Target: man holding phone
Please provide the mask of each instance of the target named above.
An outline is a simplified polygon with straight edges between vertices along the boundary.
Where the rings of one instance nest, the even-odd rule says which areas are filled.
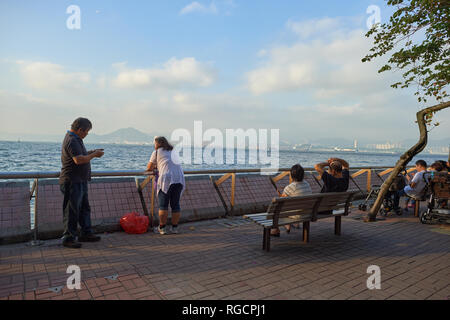
[[[63,208],[63,221],[64,225],[63,242],[63,246],[71,248],[81,248],[81,242],[91,242],[100,241],[100,237],[93,234],[91,227],[91,214],[88,196],[88,183],[91,179],[91,170],[90,161],[95,158],[101,158],[104,154],[103,149],[98,149],[90,151],[86,151],[83,141],[92,127],[92,123],[87,118],[78,118],[71,124],[71,130],[67,131],[66,135],[62,144],[62,156],[61,154],[62,167],[59,179],[60,189],[64,195]],[[78,223],[81,225],[81,233],[77,240],[78,231],[77,233]]]

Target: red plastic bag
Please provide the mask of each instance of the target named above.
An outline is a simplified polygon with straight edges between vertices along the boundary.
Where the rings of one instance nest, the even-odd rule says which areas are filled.
[[[124,215],[120,220],[120,224],[126,233],[131,234],[141,234],[147,232],[148,227],[149,223],[149,220],[147,216],[142,216],[135,212],[131,212]]]

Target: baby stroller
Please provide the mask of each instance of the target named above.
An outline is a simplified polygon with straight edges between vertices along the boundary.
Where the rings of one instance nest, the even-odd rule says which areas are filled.
[[[429,201],[427,209],[420,217],[420,221],[425,224],[444,223],[450,223],[450,211],[448,207],[448,201],[450,197],[450,174],[447,172],[431,172],[431,178],[429,183],[428,188],[430,192]]]
[[[379,212],[380,215],[385,215],[386,216],[389,212],[393,210],[394,204],[393,197],[394,193],[398,191],[403,189],[406,185],[406,180],[403,174],[398,174],[391,185],[387,193],[383,199],[383,202]],[[368,207],[367,204],[370,202],[372,206],[378,195],[381,189],[381,185],[372,185],[371,190],[363,203],[359,205],[359,210],[366,211]],[[401,212],[395,212],[399,215],[401,215]]]

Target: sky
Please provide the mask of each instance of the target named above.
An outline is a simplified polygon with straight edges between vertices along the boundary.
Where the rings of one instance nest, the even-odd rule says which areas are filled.
[[[139,1],[99,0],[46,1],[2,0],[0,6],[0,134],[60,134],[69,128],[72,121],[81,115],[93,121],[93,133],[105,134],[121,128],[133,127],[143,132],[167,135],[179,127],[193,131],[194,120],[202,120],[204,128],[233,129],[280,129],[280,139],[294,143],[303,143],[315,138],[336,138],[396,141],[419,137],[414,114],[424,106],[418,103],[411,90],[392,89],[389,85],[400,79],[400,73],[376,73],[385,58],[369,63],[360,62],[371,46],[371,41],[364,36],[368,29],[367,24],[374,12],[367,12],[369,6],[379,6],[381,22],[386,22],[393,11],[381,0],[318,1],[282,0],[278,1],[258,0]],[[449,137],[450,110],[444,110],[436,116],[441,125],[431,132],[430,138]],[[73,11],[66,9],[75,4],[80,10],[80,28],[67,28],[74,25]]]

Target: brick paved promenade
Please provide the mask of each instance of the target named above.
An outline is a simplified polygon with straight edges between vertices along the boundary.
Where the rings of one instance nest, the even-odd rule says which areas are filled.
[[[282,238],[273,238],[271,252],[261,251],[262,231],[260,227],[241,218],[221,219],[185,224],[181,226],[182,234],[162,236],[158,234],[130,235],[121,232],[103,235],[100,243],[85,243],[80,250],[63,248],[58,240],[51,240],[39,247],[31,247],[21,244],[0,246],[0,299],[448,299],[450,295],[450,227],[422,225],[413,216],[392,217],[376,223],[364,223],[357,219],[361,213],[355,212],[343,219],[342,236],[338,237],[333,234],[334,221],[330,219],[311,224],[310,244],[301,243],[301,230],[293,229],[290,235],[282,231]],[[66,268],[73,264],[80,266],[82,273],[82,290],[70,290],[65,286],[67,277]],[[365,283],[369,275],[366,271],[369,265],[378,265],[381,269],[381,290],[368,290]]]

